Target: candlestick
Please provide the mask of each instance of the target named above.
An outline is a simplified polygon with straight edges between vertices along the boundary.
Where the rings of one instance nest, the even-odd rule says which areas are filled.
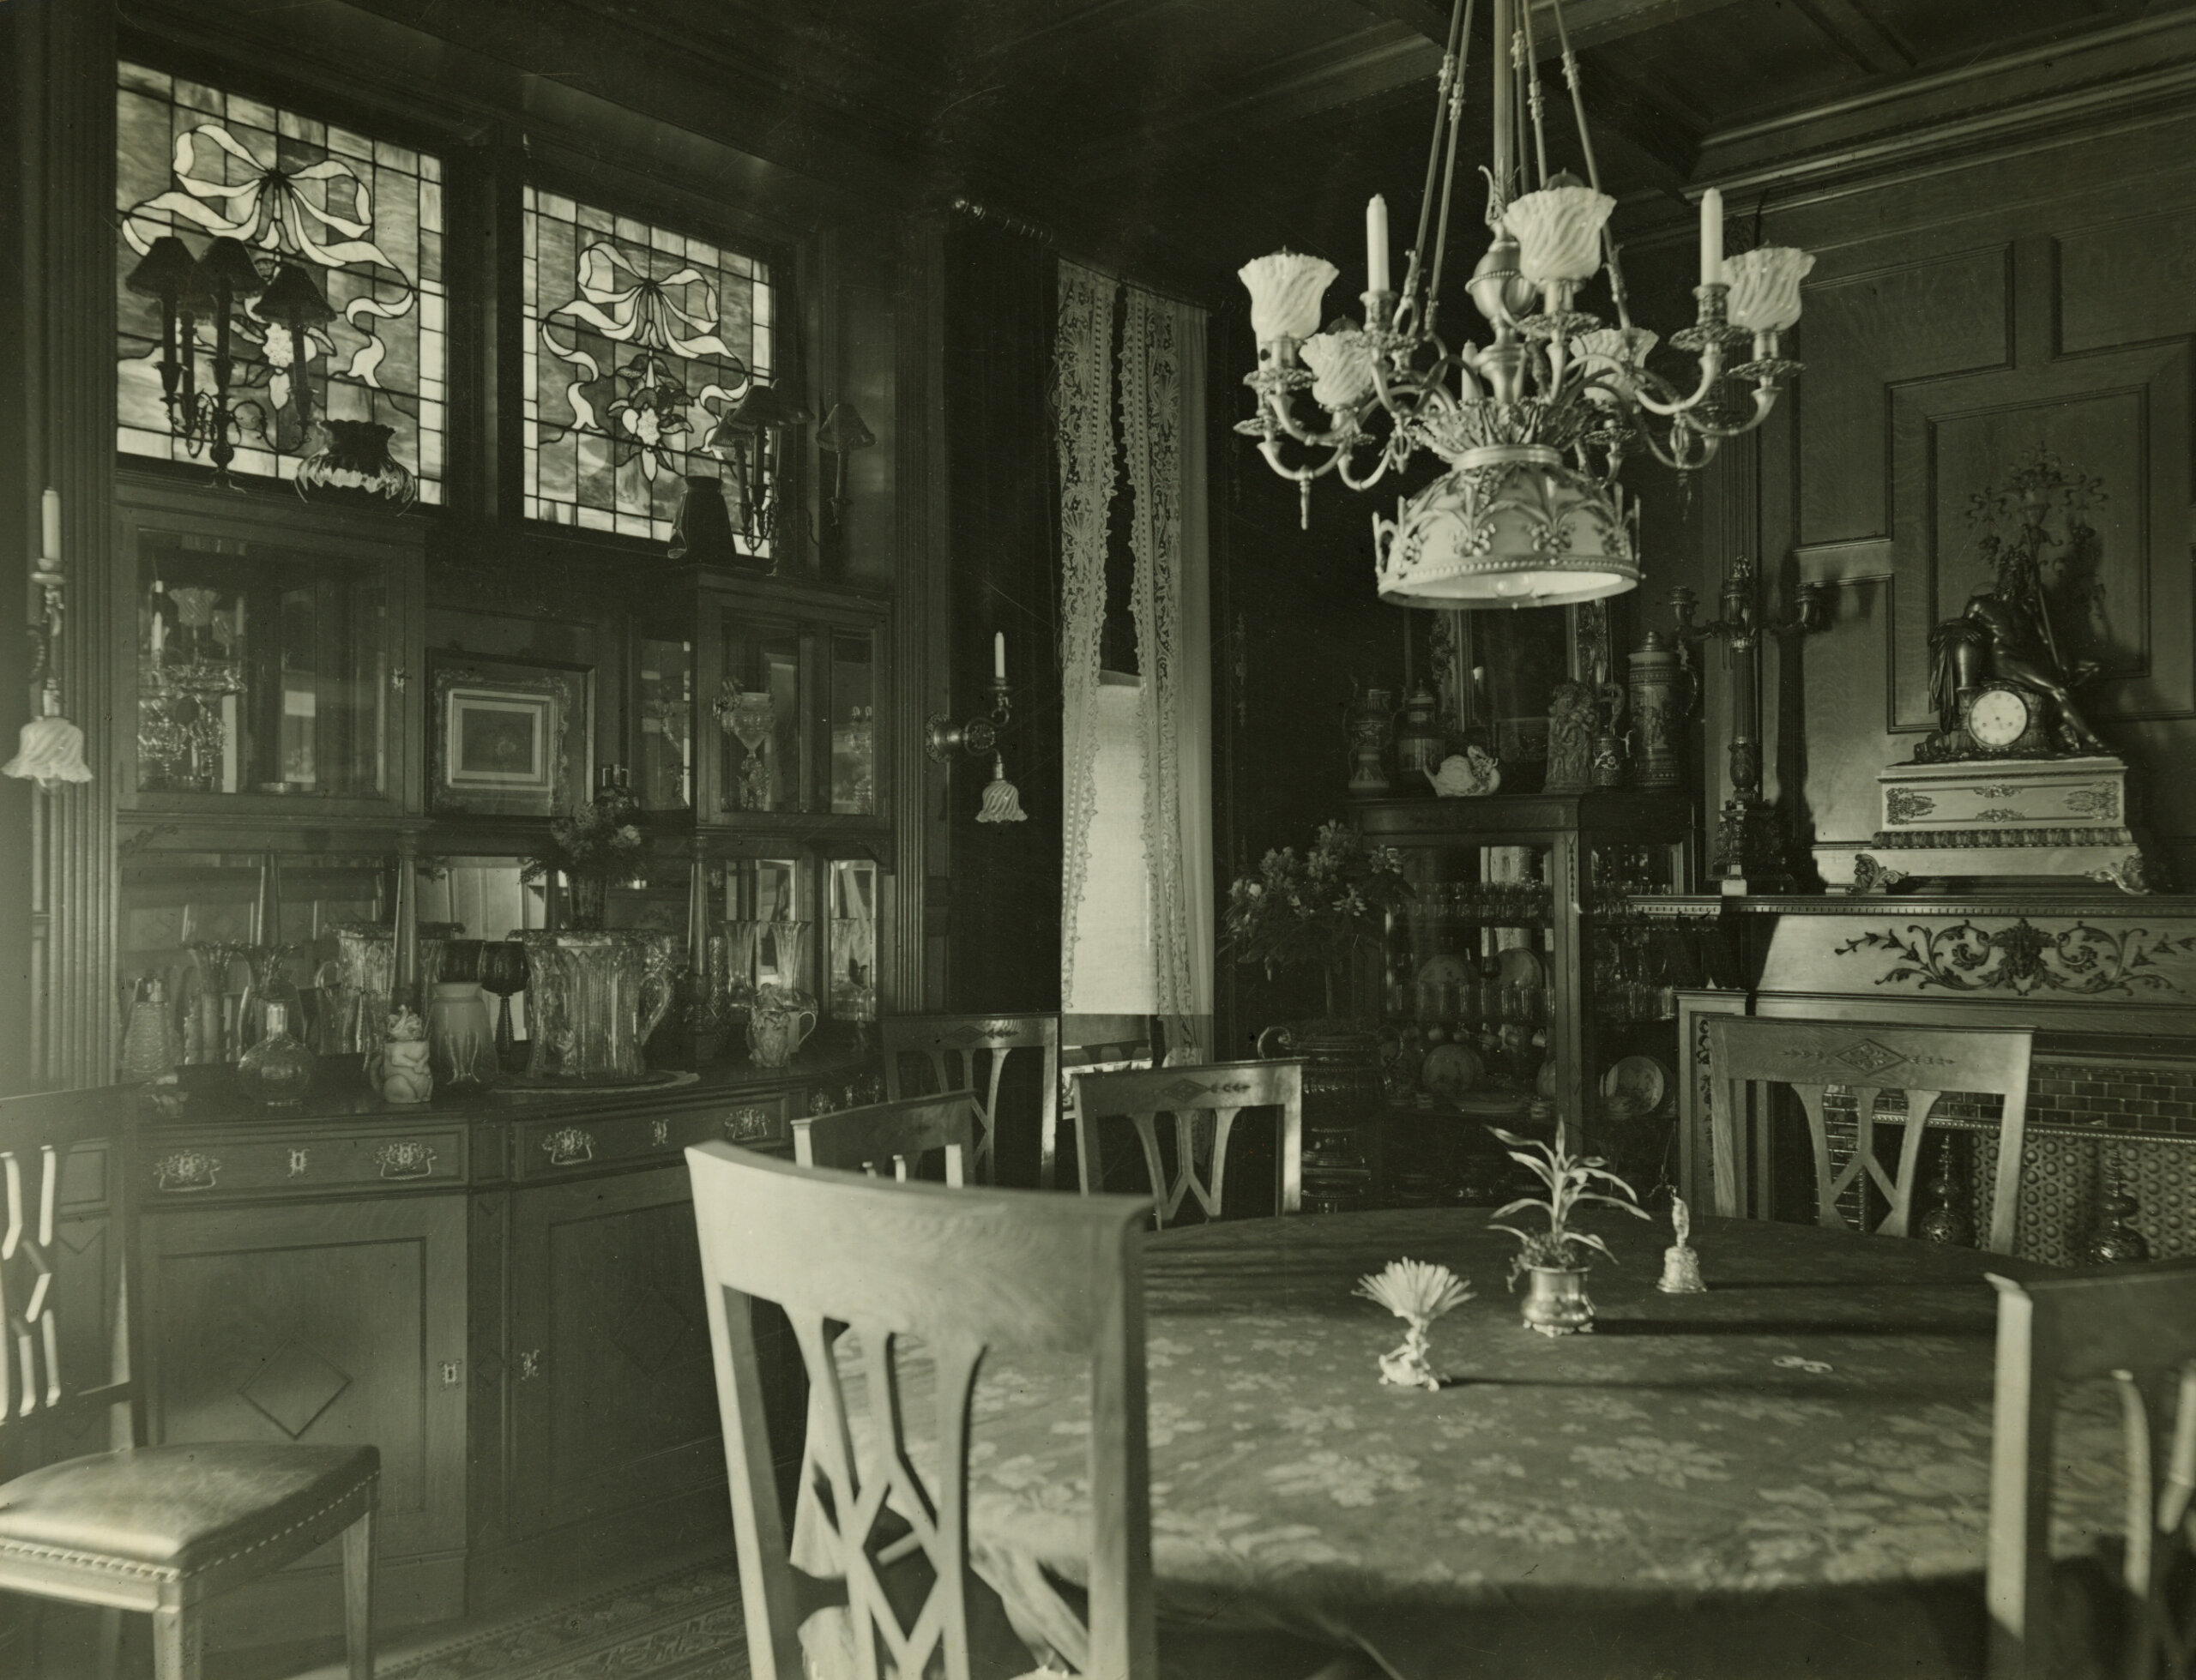
[[[1720,190],[1710,187],[1704,191],[1701,201],[1699,237],[1700,261],[1700,284],[1704,286],[1723,283],[1723,201]]]
[[[49,487],[42,494],[41,556],[49,562],[58,562],[61,551],[61,504],[57,491]]]
[[[1003,632],[994,632],[994,680],[1004,682],[1006,677],[1005,639]]]
[[[1391,291],[1390,242],[1387,208],[1383,196],[1376,194],[1368,202],[1366,216],[1367,249],[1368,290],[1376,293]]]

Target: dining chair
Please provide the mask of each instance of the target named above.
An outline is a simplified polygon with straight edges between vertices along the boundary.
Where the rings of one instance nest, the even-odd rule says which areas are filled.
[[[1088,1648],[1062,1653],[1083,1673],[1121,1680],[1152,1680],[1157,1671],[1151,1569],[1141,1256],[1146,1200],[942,1186],[811,1171],[714,1141],[687,1149],[725,1442],[751,1667],[756,1680],[801,1680],[803,1600],[817,1598],[817,1578],[793,1564],[772,1465],[751,1304],[774,1301],[788,1316],[809,1377],[811,1457],[802,1506],[843,1579],[846,1604],[827,1607],[811,1639],[843,1633],[862,1673],[927,1674],[934,1659],[950,1680],[967,1680],[975,1634],[968,1526],[971,1404],[978,1365],[990,1350],[1058,1353],[1088,1361],[1091,1418],[1088,1463],[1092,1516],[1086,1617],[1077,1629]],[[927,1479],[914,1466],[900,1376],[902,1346],[918,1338],[934,1364],[937,1472]],[[832,1328],[843,1324],[857,1336],[875,1454],[857,1453]]]
[[[2168,1590],[2173,1575],[2191,1567],[2196,1540],[2196,1261],[2182,1260],[2135,1268],[2102,1268],[2024,1283],[1991,1274],[1999,1296],[1986,1595],[1989,1616],[1989,1680],[2035,1680],[2080,1671],[2075,1655],[2055,1641],[2051,1538],[2055,1408],[2062,1384],[2112,1376],[2121,1396],[2127,1495],[2121,1586],[2125,1599],[2123,1673],[2133,1680],[2196,1676],[2196,1603],[2185,1589],[2177,1610]]]
[[[379,1459],[376,1448],[198,1442],[147,1447],[139,1337],[130,1312],[136,1229],[135,1093],[112,1088],[0,1099],[0,1178],[4,1178],[5,1233],[0,1233],[0,1301],[9,1346],[0,1352],[0,1442],[40,1427],[46,1442],[105,1425],[112,1449],[32,1468],[0,1484],[0,1590],[102,1608],[100,1671],[112,1674],[122,1610],[150,1613],[158,1680],[198,1680],[204,1603],[274,1571],[340,1534],[350,1680],[371,1680],[374,1530]],[[81,1178],[104,1177],[110,1244],[71,1245],[63,1196],[73,1156]],[[66,1321],[75,1304],[102,1304],[106,1322],[81,1327]],[[100,1258],[111,1245],[118,1258],[107,1276]],[[70,1274],[81,1267],[93,1274],[81,1286]],[[86,1357],[89,1349],[112,1349],[104,1360]]]
[[[1302,1060],[1259,1060],[1077,1075],[1074,1116],[1078,1171],[1086,1193],[1103,1183],[1097,1123],[1106,1117],[1125,1117],[1132,1122],[1142,1147],[1155,1200],[1155,1218],[1161,1228],[1192,1196],[1210,1220],[1222,1218],[1224,1177],[1231,1130],[1244,1109],[1274,1106],[1278,1111],[1275,1209],[1283,1214],[1300,1212],[1302,1166]],[[1158,1143],[1156,1123],[1161,1111],[1174,1117],[1177,1149],[1173,1176],[1167,1177]],[[1212,1129],[1209,1178],[1198,1176],[1198,1123],[1209,1116]]]
[[[1047,1189],[1054,1187],[1059,1095],[1059,1016],[1051,1014],[1013,1015],[905,1015],[884,1018],[879,1024],[888,1101],[918,1093],[903,1089],[903,1058],[919,1054],[928,1062],[937,1091],[979,1090],[978,1057],[987,1058],[974,1110],[977,1134],[974,1160],[975,1177],[983,1183],[996,1183],[1000,1092],[1009,1057],[1017,1051],[1031,1051],[1039,1081],[1039,1186]]]
[[[1792,1086],[1807,1113],[1813,1159],[1819,1224],[1834,1229],[1851,1229],[1837,1201],[1864,1171],[1888,1202],[1888,1214],[1873,1227],[1878,1235],[1908,1236],[1922,1141],[1928,1117],[1945,1091],[2000,1094],[2004,1100],[1985,1249],[2012,1253],[2024,1148],[2032,1034],[2027,1028],[1949,1027],[1714,1015],[1702,1020],[1709,1055],[1710,1147],[1716,1213],[1738,1217],[1753,1189],[1753,1217],[1771,1216],[1770,1087]],[[1855,1099],[1858,1132],[1852,1158],[1833,1176],[1825,1112],[1825,1087],[1847,1087]],[[1888,1171],[1875,1153],[1876,1105],[1884,1090],[1904,1091],[1903,1136],[1895,1171]],[[1752,1124],[1741,1123],[1750,1106]]]
[[[792,1124],[795,1158],[799,1165],[864,1171],[878,1177],[882,1163],[891,1162],[896,1180],[908,1180],[912,1164],[933,1148],[943,1152],[945,1183],[956,1187],[963,1185],[965,1159],[974,1148],[974,1098],[962,1091],[938,1096],[912,1098],[796,1118]]]

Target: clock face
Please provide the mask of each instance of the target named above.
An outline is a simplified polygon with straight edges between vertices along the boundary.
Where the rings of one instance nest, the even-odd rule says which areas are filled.
[[[2028,730],[2030,720],[2030,702],[2013,689],[1994,687],[1985,689],[1975,697],[1969,712],[1968,732],[1978,745],[1987,748],[2001,748],[2012,745]]]

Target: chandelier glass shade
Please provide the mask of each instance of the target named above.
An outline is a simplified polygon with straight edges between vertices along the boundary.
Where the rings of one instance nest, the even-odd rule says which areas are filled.
[[[1418,226],[1399,291],[1391,285],[1386,202],[1369,203],[1364,321],[1321,321],[1325,293],[1340,272],[1324,258],[1281,250],[1243,267],[1259,363],[1246,378],[1258,401],[1255,416],[1239,424],[1278,474],[1299,485],[1307,521],[1310,485],[1331,473],[1350,489],[1367,490],[1426,450],[1447,471],[1373,522],[1379,598],[1394,605],[1452,607],[1546,605],[1590,600],[1637,587],[1637,539],[1615,484],[1626,456],[1645,452],[1680,473],[1704,467],[1722,441],[1760,425],[1801,364],[1783,357],[1781,337],[1800,317],[1800,286],[1814,260],[1798,250],[1765,247],[1724,260],[1721,193],[1703,194],[1697,320],[1667,341],[1696,364],[1680,383],[1647,363],[1662,339],[1633,322],[1609,218],[1616,202],[1602,191],[1560,0],[1547,0],[1587,178],[1550,168],[1531,0],[1492,0],[1494,71],[1487,224],[1493,238],[1465,286],[1491,341],[1451,345],[1439,327],[1473,0],[1457,0],[1442,68]],[[1605,274],[1615,322],[1577,307],[1581,287]]]

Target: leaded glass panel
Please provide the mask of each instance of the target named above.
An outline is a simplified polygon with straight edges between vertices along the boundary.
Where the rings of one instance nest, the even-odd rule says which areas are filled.
[[[176,236],[195,260],[223,238],[240,242],[266,290],[238,300],[228,314],[230,472],[287,480],[327,441],[324,422],[361,421],[390,427],[389,455],[416,477],[421,501],[442,501],[447,430],[446,302],[440,160],[288,107],[126,62],[118,66],[117,201],[124,244],[118,264],[118,449],[124,455],[176,461],[204,458],[211,445],[203,422],[188,437],[182,393],[212,396],[221,334],[206,298],[178,312],[129,286],[131,276],[162,236]],[[295,295],[307,280],[332,318],[284,326],[274,298]]]
[[[727,466],[705,448],[713,431],[750,388],[771,380],[773,290],[767,264],[720,245],[530,186],[524,189],[524,505],[528,516],[588,529],[667,541],[690,476],[721,478],[739,551],[768,553],[768,536],[753,533],[748,503],[764,496],[760,463],[751,451]]]

